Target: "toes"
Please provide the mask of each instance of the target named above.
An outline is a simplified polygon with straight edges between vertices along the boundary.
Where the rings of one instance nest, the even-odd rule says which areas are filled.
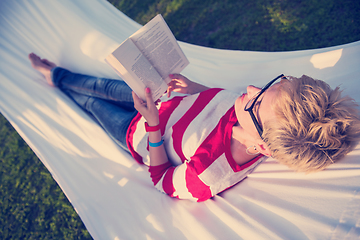
[[[29,56],[28,56],[31,62],[34,63],[37,61],[40,61],[40,59],[36,54],[32,53],[30,53]]]
[[[55,64],[51,62],[46,59],[42,59],[37,55],[33,53],[30,53],[28,56],[33,67],[34,68],[42,72],[43,68],[47,70],[51,69],[57,66]]]
[[[29,58],[34,59],[40,59],[39,56],[35,55],[37,54],[31,53],[29,54]]]
[[[34,56],[34,53],[30,53],[28,56],[29,59],[32,60],[33,60]]]

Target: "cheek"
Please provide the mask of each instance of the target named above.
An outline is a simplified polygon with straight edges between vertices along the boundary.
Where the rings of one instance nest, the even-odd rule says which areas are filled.
[[[256,128],[251,118],[250,114],[242,109],[242,110],[239,111],[238,110],[236,115],[240,126],[247,132],[252,134],[257,132]]]
[[[237,99],[235,106],[235,108],[236,116],[240,126],[247,132],[251,134],[256,134],[257,132],[256,128],[253,122],[249,113],[250,112],[244,111],[244,107],[240,99]]]
[[[250,114],[246,112],[246,113],[243,117],[243,125],[242,125],[245,131],[247,131],[249,133],[253,134],[257,133],[257,131],[253,121],[252,120]]]

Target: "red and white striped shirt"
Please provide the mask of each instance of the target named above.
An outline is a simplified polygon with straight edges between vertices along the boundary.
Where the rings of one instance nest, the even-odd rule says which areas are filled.
[[[241,166],[237,165],[231,154],[231,144],[232,128],[237,121],[234,108],[234,104],[239,95],[229,91],[213,88],[197,94],[183,97],[176,97],[159,105],[160,128],[162,133],[167,154],[170,162],[156,167],[150,166],[149,170],[153,181],[156,188],[173,197],[198,201],[203,201],[232,186],[246,177],[265,157],[260,156]],[[145,120],[139,113],[130,124],[127,136],[128,146],[133,156],[138,162],[150,165],[148,135],[145,131],[144,124]]]

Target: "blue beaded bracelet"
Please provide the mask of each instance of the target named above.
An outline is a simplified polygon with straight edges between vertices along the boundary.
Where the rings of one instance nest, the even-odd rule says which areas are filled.
[[[152,147],[158,147],[162,145],[163,143],[163,139],[160,139],[162,140],[156,143],[153,143],[149,141],[149,146]]]

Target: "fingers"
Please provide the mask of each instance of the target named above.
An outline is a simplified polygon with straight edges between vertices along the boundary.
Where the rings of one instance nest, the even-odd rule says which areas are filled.
[[[134,106],[137,111],[144,117],[149,124],[156,125],[159,123],[159,119],[158,110],[155,105],[153,101],[152,96],[150,89],[146,88],[148,89],[145,89],[145,94],[146,102],[139,98],[135,93],[136,92],[132,92],[132,94],[134,101]]]
[[[193,81],[190,80],[186,77],[180,74],[170,74],[169,77],[173,80],[170,82],[175,82],[175,84],[179,84],[187,86],[188,85]]]
[[[184,79],[185,77],[183,75],[174,73],[175,74],[169,74],[169,77],[172,79]]]
[[[185,93],[184,90],[184,89],[186,86],[186,85],[184,86],[184,84],[180,82],[176,81],[178,80],[173,80],[168,84],[167,93],[167,94],[168,99],[171,95],[171,92],[176,92]]]
[[[167,93],[167,94],[168,99],[171,95],[171,93],[174,89],[173,84],[175,83],[171,82],[168,84]]]
[[[170,98],[172,90],[172,87],[170,86],[168,86],[167,91],[167,97]]]
[[[134,102],[135,104],[135,102],[139,102],[139,98],[138,97],[135,93],[136,92],[132,91],[132,95]]]
[[[134,101],[134,105],[135,109],[139,111],[140,112],[143,107],[145,103],[138,97],[134,91],[132,91],[132,96]]]
[[[134,102],[134,107],[140,112],[144,110],[147,110],[156,105],[155,104],[153,101],[151,92],[152,91],[148,88],[145,89],[145,94],[146,102],[144,101],[140,98],[137,95],[134,91],[132,91],[132,95]]]
[[[150,88],[146,88],[145,90],[145,94],[147,105],[150,106],[153,104],[154,104],[152,97],[151,91]]]
[[[176,92],[186,94],[190,93],[189,92],[189,88],[192,82],[181,74],[169,74],[170,79],[171,77],[171,82],[168,83],[168,97],[170,97],[171,93],[172,92]]]

